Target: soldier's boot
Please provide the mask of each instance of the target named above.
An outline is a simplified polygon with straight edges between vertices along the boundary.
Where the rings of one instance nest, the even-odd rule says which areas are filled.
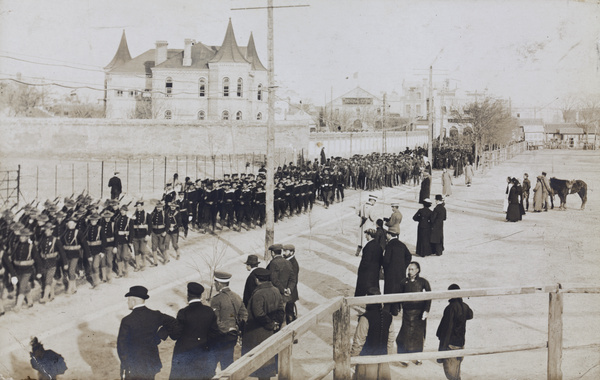
[[[176,256],[176,260],[179,260],[180,259],[180,255],[179,250],[175,250]]]
[[[163,265],[166,265],[169,261],[170,263],[169,254],[167,250],[166,250],[162,253],[163,257]]]
[[[4,302],[2,298],[0,296],[0,316],[4,315],[5,313]]]
[[[129,262],[127,261],[123,261],[125,262],[121,262],[122,268],[123,277],[125,277],[127,278],[129,274]]]
[[[92,276],[92,288],[97,288],[97,286],[101,283],[100,276],[98,272],[94,272],[96,273],[92,273],[91,278]]]
[[[136,265],[138,270],[143,271],[145,270],[146,264],[146,254],[144,253],[142,253],[137,256],[136,257]]]
[[[25,298],[25,306],[26,308],[30,308],[34,306],[33,297],[31,293],[29,293]]]
[[[69,279],[68,282],[68,294],[75,294],[77,291],[77,284],[76,279],[73,280]]]
[[[25,298],[25,295],[21,294],[20,294],[17,296],[16,303],[13,310],[16,312],[20,312],[23,302]]]
[[[120,262],[117,262],[117,277],[123,277],[124,275],[124,263],[122,261],[118,261]]]
[[[39,302],[43,304],[49,301],[50,286],[48,284],[43,290],[43,295],[40,299]]]
[[[48,289],[48,302],[50,302],[54,299],[55,295],[55,286],[56,280],[54,279],[53,278],[51,284],[47,287]]]
[[[151,265],[152,267],[156,267],[158,264],[158,260],[157,253],[158,252],[154,251],[152,252],[153,262]]]
[[[360,256],[360,254],[362,250],[362,246],[360,245],[358,245],[357,248],[355,255],[356,256]]]

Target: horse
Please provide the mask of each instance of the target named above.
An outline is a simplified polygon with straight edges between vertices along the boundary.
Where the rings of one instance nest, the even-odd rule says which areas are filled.
[[[553,177],[550,180],[551,194],[550,192],[551,207],[553,210],[554,206],[554,196],[556,193],[559,197],[561,202],[559,208],[561,210],[566,210],[566,199],[568,194],[573,194],[577,193],[580,197],[582,201],[581,210],[585,210],[585,205],[587,201],[587,185],[584,181],[580,180],[564,180]]]

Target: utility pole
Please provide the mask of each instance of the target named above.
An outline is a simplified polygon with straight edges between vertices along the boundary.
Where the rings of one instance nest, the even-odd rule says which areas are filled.
[[[305,7],[309,5],[273,6],[273,0],[268,0],[267,6],[268,18],[268,33],[267,37],[268,59],[268,105],[266,167],[266,203],[265,207],[266,215],[265,247],[264,256],[266,262],[268,255],[268,247],[273,244],[274,240],[274,174],[275,166],[274,157],[275,135],[275,93],[276,87],[274,81],[274,33],[273,8],[286,8]],[[232,10],[247,10],[264,9],[264,7],[249,7],[245,8],[232,8]]]
[[[428,109],[429,128],[428,149],[428,157],[431,167],[433,167],[433,148],[432,150],[433,140],[434,127],[433,120],[433,94],[432,71],[432,64],[429,69],[429,94]]]
[[[386,100],[386,93],[384,93],[383,95],[383,99],[382,120],[382,153],[386,153],[387,148],[386,143],[386,107],[387,109]]]

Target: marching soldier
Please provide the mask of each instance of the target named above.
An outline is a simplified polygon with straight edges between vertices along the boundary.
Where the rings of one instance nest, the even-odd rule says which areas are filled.
[[[131,218],[133,225],[133,250],[135,255],[136,265],[136,271],[141,270],[141,271],[145,270],[146,262],[146,256],[149,252],[147,244],[149,237],[149,226],[150,224],[149,219],[150,217],[144,209],[144,202],[141,200],[137,200],[135,206],[136,210]]]
[[[244,181],[241,188],[238,193],[237,200],[238,213],[237,211],[238,219],[238,223],[240,230],[244,223],[246,223],[246,229],[250,228],[252,216],[251,210],[252,210],[253,195],[252,190],[248,187],[248,182]]]
[[[254,204],[254,219],[256,223],[261,227],[264,225],[266,216],[266,191],[262,182],[257,184],[256,191],[253,202]]]
[[[221,224],[225,224],[229,229],[235,229],[234,212],[234,208],[235,194],[236,190],[231,187],[231,183],[227,182],[223,182],[223,188],[221,212]]]
[[[178,198],[176,201],[179,213],[181,217],[181,225],[184,230],[184,237],[187,237],[188,233],[189,214],[188,210],[188,206],[189,202],[186,198],[186,193],[182,191],[178,193]]]
[[[54,277],[59,257],[61,258],[63,263],[67,263],[67,259],[61,242],[57,237],[53,236],[54,226],[52,223],[47,223],[43,228],[44,235],[39,242],[37,251],[39,255],[37,262],[38,278],[41,278],[43,286],[43,295],[39,303],[44,303],[52,301],[54,299],[55,289],[55,281]],[[66,271],[69,267],[65,264],[63,268]]]
[[[154,262],[153,266],[156,266],[157,262],[157,252],[160,251],[160,253],[163,257],[163,265],[168,262],[165,252],[166,250],[165,246],[166,232],[166,214],[164,210],[164,204],[159,200],[150,216],[152,252]]]
[[[77,279],[77,266],[79,261],[82,256],[82,248],[86,243],[83,232],[76,228],[78,219],[74,214],[67,220],[67,229],[60,239],[61,242],[65,251],[68,269],[67,281],[68,281],[66,292],[68,294],[75,294],[77,285],[76,281]]]
[[[34,259],[37,255],[37,251],[34,244],[30,239],[32,233],[29,229],[25,228],[16,233],[20,240],[12,247],[11,254],[11,260],[16,276],[16,284],[18,284],[17,295],[17,299],[14,309],[17,313],[21,308],[24,301],[26,302],[27,307],[33,307],[33,300],[29,296],[31,289],[31,283],[34,272]],[[12,284],[15,284],[14,279]]]
[[[176,261],[180,258],[178,242],[179,234],[179,230],[182,225],[181,216],[177,209],[178,203],[174,201],[169,204],[169,209],[166,213],[166,227],[167,233],[165,239],[165,250],[164,254],[167,262],[170,262],[169,257],[168,250],[171,244],[176,254]]]
[[[101,215],[102,219],[101,226],[101,235],[103,251],[103,255],[101,260],[100,267],[103,281],[110,283],[112,282],[112,277],[114,257],[117,252],[114,227],[114,222],[112,221],[113,213],[106,209]]]
[[[214,346],[216,360],[221,363],[221,370],[227,368],[233,361],[233,357],[234,349],[243,330],[248,314],[240,296],[230,290],[229,285],[231,274],[219,271],[215,271],[214,276],[215,289],[219,292],[211,300],[211,305],[217,317],[217,322],[221,335]]]
[[[103,257],[102,235],[102,227],[98,222],[101,217],[97,214],[93,214],[88,217],[90,223],[85,234],[86,236],[87,249],[84,251],[90,264],[92,284],[92,288],[96,288],[100,283],[100,263]]]
[[[114,229],[115,233],[115,238],[117,250],[116,256],[117,270],[118,270],[117,277],[128,277],[129,265],[132,260],[132,256],[131,248],[133,236],[133,224],[127,214],[128,208],[127,204],[120,207],[120,215],[115,221]]]

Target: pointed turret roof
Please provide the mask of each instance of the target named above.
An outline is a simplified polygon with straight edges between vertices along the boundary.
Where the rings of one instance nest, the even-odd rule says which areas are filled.
[[[252,32],[251,31],[250,37],[248,43],[246,54],[246,59],[251,62],[251,69],[254,70],[262,70],[266,71],[267,70],[263,65],[260,60],[257,53],[253,36]]]
[[[215,56],[211,59],[209,63],[226,62],[249,63],[241,52],[237,44],[234,33],[231,20],[230,18],[229,22],[224,40],[219,50]]]
[[[121,39],[119,46],[115,55],[111,62],[103,68],[108,71],[129,61],[132,59],[129,51],[125,33],[125,29],[123,31]]]

